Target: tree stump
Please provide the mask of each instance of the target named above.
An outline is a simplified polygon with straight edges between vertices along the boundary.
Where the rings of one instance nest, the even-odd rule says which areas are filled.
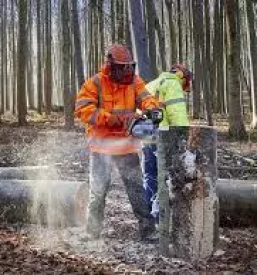
[[[218,218],[218,200],[216,194],[216,179],[217,175],[216,162],[216,145],[217,133],[213,128],[202,126],[191,126],[189,127],[170,127],[166,129],[160,127],[158,145],[158,179],[160,207],[160,223],[159,227],[160,235],[160,253],[165,256],[169,256],[169,247],[170,236],[173,246],[173,250],[174,256],[186,260],[202,259],[211,255],[214,251],[218,241],[218,231],[219,227]],[[170,204],[171,206],[171,230],[169,230],[170,224]]]
[[[85,225],[85,219],[88,194],[88,187],[85,182],[49,180],[0,180],[0,220],[9,223],[35,223],[54,228],[58,227],[77,226]]]

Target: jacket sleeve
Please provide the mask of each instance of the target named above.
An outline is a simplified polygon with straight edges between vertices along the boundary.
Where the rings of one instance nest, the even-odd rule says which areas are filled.
[[[135,84],[136,98],[136,104],[137,108],[144,111],[144,110],[148,109],[159,108],[159,102],[147,89],[145,83],[140,77],[136,76],[135,79],[134,86]]]
[[[89,124],[97,126],[104,126],[108,120],[111,115],[108,111],[107,113],[104,109],[98,107],[98,93],[96,85],[94,83],[92,78],[90,78],[83,84],[81,89],[77,96],[75,108],[75,115],[79,118],[82,123]]]
[[[164,113],[165,119],[168,123],[169,125],[174,126],[188,126],[189,124],[189,120],[187,112],[185,95],[181,85],[178,82],[166,80],[164,84],[162,86],[160,90],[161,92],[161,96],[165,107],[164,109]]]

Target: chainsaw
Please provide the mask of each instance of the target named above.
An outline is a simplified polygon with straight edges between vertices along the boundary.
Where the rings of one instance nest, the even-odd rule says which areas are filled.
[[[140,116],[138,117],[132,118],[128,124],[127,131],[127,135],[130,135],[136,138],[137,138],[145,140],[154,141],[157,137],[159,124],[163,119],[163,111],[160,109],[155,109],[151,110],[148,110]]]

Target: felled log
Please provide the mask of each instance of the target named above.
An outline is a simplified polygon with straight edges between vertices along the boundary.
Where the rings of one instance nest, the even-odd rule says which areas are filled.
[[[160,253],[167,257],[170,249],[168,248],[170,234],[173,247],[173,256],[189,260],[205,258],[211,255],[215,250],[218,240],[218,202],[215,185],[216,176],[216,143],[217,133],[213,128],[201,126],[193,126],[189,127],[170,127],[166,129],[161,128],[159,132],[158,153],[158,178],[160,209],[160,223],[159,227],[160,235]],[[170,221],[169,198],[170,196],[172,204],[171,211],[171,229],[169,230]]]
[[[50,169],[50,167],[48,166],[21,166],[17,167],[0,167],[0,180],[5,179],[19,179],[23,180],[28,179],[39,179],[46,178]]]
[[[57,227],[76,226],[83,225],[85,221],[86,206],[88,193],[88,187],[85,182],[38,180],[0,180],[0,220],[9,223],[35,223],[52,227]]]
[[[220,204],[220,222],[221,226],[229,226],[233,227],[238,226],[257,226],[257,181],[251,180],[245,180],[223,179],[218,179],[216,187],[219,198]]]

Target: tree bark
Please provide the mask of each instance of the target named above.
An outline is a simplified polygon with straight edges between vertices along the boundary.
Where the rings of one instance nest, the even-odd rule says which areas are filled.
[[[43,101],[42,94],[42,68],[41,49],[41,11],[41,0],[37,0],[37,110],[39,114],[42,114],[42,105]]]
[[[227,31],[228,39],[228,55],[229,85],[229,133],[231,137],[238,140],[247,138],[247,135],[243,121],[242,116],[242,109],[240,99],[240,59],[238,43],[237,22],[237,14],[234,6],[238,4],[236,0],[226,0],[225,3],[227,17],[227,21],[228,33]]]
[[[52,33],[51,29],[52,21],[52,17],[51,19],[52,13],[51,0],[49,0],[45,2],[45,8],[46,6],[45,13],[45,55],[44,53],[45,61],[45,66],[44,81],[44,85],[45,105],[45,110],[47,115],[51,114],[52,106]]]
[[[62,20],[62,55],[63,61],[62,65],[63,79],[63,93],[64,105],[65,127],[68,131],[69,130],[74,127],[74,111],[75,99],[75,95],[74,91],[71,91],[71,66],[70,62],[71,60],[70,56],[71,52],[71,46],[70,27],[69,8],[69,4],[68,0],[62,0],[61,10]]]
[[[250,51],[251,67],[249,71],[250,71],[250,77],[253,84],[251,89],[252,105],[252,127],[255,128],[257,127],[257,45],[257,40],[255,28],[254,7],[252,2],[250,1],[246,1],[247,16],[249,32]]]
[[[26,69],[27,39],[27,1],[25,0],[19,0],[19,25],[18,44],[17,49],[18,47],[18,61],[17,84],[17,90],[18,94],[17,98],[18,116],[18,121],[20,126],[26,125],[27,123],[26,117],[27,113],[26,87]]]
[[[158,162],[159,174],[158,178],[160,209],[160,223],[159,227],[160,237],[160,253],[167,256],[169,241],[169,204],[167,194],[170,193],[172,208],[172,223],[171,235],[174,253],[173,256],[187,260],[191,260],[202,259],[212,255],[216,247],[218,239],[218,200],[216,194],[215,182],[216,176],[216,148],[217,132],[212,128],[191,126],[193,127],[170,127],[169,130],[160,129],[158,149]]]
[[[78,12],[77,1],[71,1],[72,5],[72,12],[73,32],[74,45],[75,53],[76,72],[78,84],[79,90],[82,85],[84,81],[84,72],[82,56],[81,45],[81,40],[79,23],[78,16]]]
[[[133,46],[135,50],[137,58],[138,64],[139,75],[147,82],[151,80],[150,63],[149,64],[148,48],[145,30],[142,15],[142,5],[141,1],[133,0],[128,0],[129,7],[130,27],[131,29]]]

